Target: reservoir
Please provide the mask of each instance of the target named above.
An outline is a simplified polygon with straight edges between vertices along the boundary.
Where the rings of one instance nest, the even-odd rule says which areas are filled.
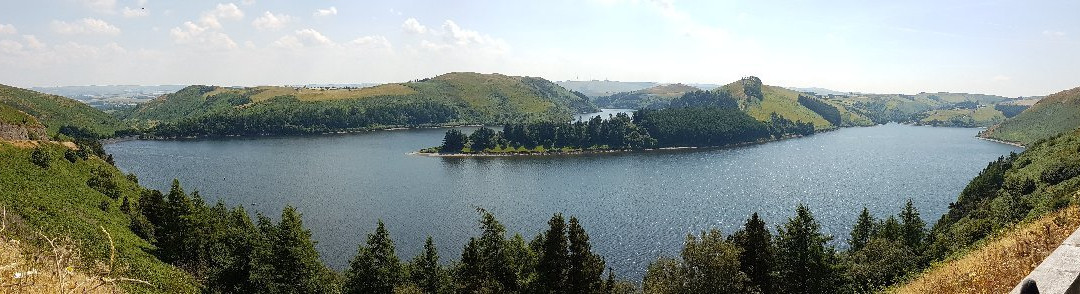
[[[302,213],[305,226],[311,230],[324,263],[343,270],[379,219],[384,221],[403,261],[421,252],[426,236],[433,236],[444,264],[458,260],[466,240],[480,234],[478,207],[493,213],[511,233],[520,232],[528,242],[545,228],[553,212],[578,217],[589,234],[594,251],[602,255],[619,276],[640,281],[648,263],[662,255],[677,256],[686,234],[717,227],[727,235],[740,228],[750,214],[758,211],[772,230],[792,215],[798,202],[810,207],[824,232],[835,237],[832,244],[842,247],[860,210],[865,206],[877,217],[898,213],[906,200],[912,198],[928,225],[935,223],[972,177],[997,158],[1022,149],[974,138],[979,129],[930,127],[892,124],[869,127],[846,128],[801,138],[737,148],[678,150],[538,157],[442,158],[408,155],[418,149],[439,145],[446,129],[417,129],[314,136],[241,138],[173,141],[128,141],[104,146],[122,170],[137,174],[142,185],[167,192],[171,179],[179,179],[187,192],[198,191],[210,204],[218,199],[277,219],[283,206],[292,205]]]

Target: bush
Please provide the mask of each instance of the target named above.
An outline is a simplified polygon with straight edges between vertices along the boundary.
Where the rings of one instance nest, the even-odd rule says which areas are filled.
[[[41,147],[37,148],[31,153],[30,160],[32,163],[42,168],[47,169],[49,168],[51,160],[51,155]]]
[[[104,168],[100,167],[96,167],[91,172],[91,177],[87,181],[87,185],[91,188],[113,199],[118,199],[121,193],[119,188],[113,178],[112,174]]]
[[[1080,163],[1072,162],[1060,162],[1051,166],[1041,173],[1040,180],[1050,185],[1054,185],[1070,179],[1080,175]]]

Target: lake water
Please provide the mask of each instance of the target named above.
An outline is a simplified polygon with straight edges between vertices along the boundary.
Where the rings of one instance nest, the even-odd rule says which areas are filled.
[[[541,157],[491,158],[441,158],[407,155],[414,150],[439,144],[446,129],[383,131],[342,135],[179,141],[129,141],[105,146],[121,169],[137,174],[144,185],[165,191],[173,178],[179,179],[187,191],[199,190],[210,202],[217,199],[277,218],[285,204],[299,208],[325,263],[342,270],[380,218],[386,223],[403,261],[419,253],[428,234],[435,239],[444,263],[457,259],[468,238],[479,234],[477,206],[492,212],[512,232],[520,232],[529,240],[544,229],[553,212],[577,216],[591,237],[594,250],[603,255],[620,276],[640,280],[648,263],[661,255],[677,255],[686,234],[716,227],[728,234],[739,228],[752,212],[759,212],[772,228],[792,215],[798,202],[808,205],[826,232],[835,235],[840,247],[861,208],[866,206],[877,216],[897,213],[907,198],[912,198],[928,224],[937,221],[967,182],[992,160],[1019,148],[975,139],[978,129],[924,127],[893,124],[844,129],[802,138],[738,148]]]

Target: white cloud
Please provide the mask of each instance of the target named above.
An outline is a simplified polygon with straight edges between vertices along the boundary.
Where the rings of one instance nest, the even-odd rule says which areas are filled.
[[[424,34],[428,31],[427,27],[426,27],[421,24],[414,18],[408,18],[402,25],[403,30],[409,33],[420,34]]]
[[[251,23],[254,27],[260,30],[277,30],[283,28],[287,24],[292,21],[293,18],[289,15],[281,14],[276,15],[268,11],[266,11],[263,16],[257,18]]]
[[[53,31],[62,34],[92,34],[115,35],[119,34],[121,32],[119,28],[99,19],[89,18],[85,18],[71,23],[55,20],[52,23]]]
[[[305,29],[296,31],[293,35],[284,36],[273,43],[274,45],[279,47],[297,49],[305,47],[328,47],[333,46],[336,44],[327,37],[314,29]]]
[[[0,52],[11,54],[18,52],[22,50],[23,46],[22,44],[16,41],[4,39],[5,40],[0,40]]]
[[[17,30],[14,25],[10,24],[0,24],[0,34],[17,34]]]
[[[240,10],[238,6],[232,3],[227,4],[217,4],[214,10],[207,11],[203,13],[200,19],[200,23],[205,26],[216,29],[223,28],[219,20],[220,19],[236,21],[240,20],[244,17],[244,13]]]
[[[1002,82],[1011,80],[1011,77],[1003,75],[999,75],[992,77],[991,80],[997,82]]]
[[[80,0],[83,5],[97,12],[110,14],[115,12],[116,0]]]
[[[175,27],[169,31],[175,43],[185,45],[190,45],[198,48],[211,50],[218,49],[232,49],[237,48],[237,44],[226,34],[208,26],[201,26],[195,23],[188,21],[183,24],[182,27]]]
[[[1063,37],[1067,35],[1067,33],[1062,31],[1044,30],[1041,34],[1048,37]]]
[[[348,44],[359,47],[373,48],[391,49],[391,44],[389,40],[383,36],[377,35],[373,36],[367,36],[361,37],[349,42]]]
[[[476,31],[463,29],[454,22],[450,20],[446,20],[443,25],[443,29],[450,34],[447,36],[454,42],[459,45],[486,44],[494,43],[496,41],[489,36],[483,35]]]
[[[252,5],[256,3],[256,0],[243,0],[240,2],[244,5],[248,6]]]
[[[46,44],[40,41],[33,35],[23,35],[23,37],[27,45],[26,46],[32,49],[40,49],[45,48]]]
[[[133,18],[144,17],[149,15],[149,11],[148,11],[144,8],[140,8],[136,9],[128,7],[124,7],[122,11],[122,15],[127,18]]]
[[[338,11],[335,6],[332,6],[326,9],[317,9],[313,14],[313,16],[321,17],[326,16],[330,16],[337,15]]]

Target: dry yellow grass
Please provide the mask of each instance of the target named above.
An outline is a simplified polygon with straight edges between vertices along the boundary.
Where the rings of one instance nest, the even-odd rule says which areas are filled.
[[[75,266],[80,263],[78,250],[73,241],[63,236],[51,237],[38,233],[38,237],[49,247],[44,250],[25,244],[19,240],[7,237],[5,233],[8,217],[5,210],[0,207],[0,293],[123,293],[118,283],[137,283],[150,284],[144,281],[125,278],[119,275],[124,269],[115,262],[115,248],[112,249],[109,262],[97,262],[94,268],[88,271]],[[112,244],[111,235],[102,228],[103,236]]]
[[[1074,205],[1033,221],[1018,225],[1012,230],[956,259],[936,264],[914,280],[901,286],[889,290],[893,293],[1007,293],[1014,287],[1068,237],[1080,224],[1080,208]]]

